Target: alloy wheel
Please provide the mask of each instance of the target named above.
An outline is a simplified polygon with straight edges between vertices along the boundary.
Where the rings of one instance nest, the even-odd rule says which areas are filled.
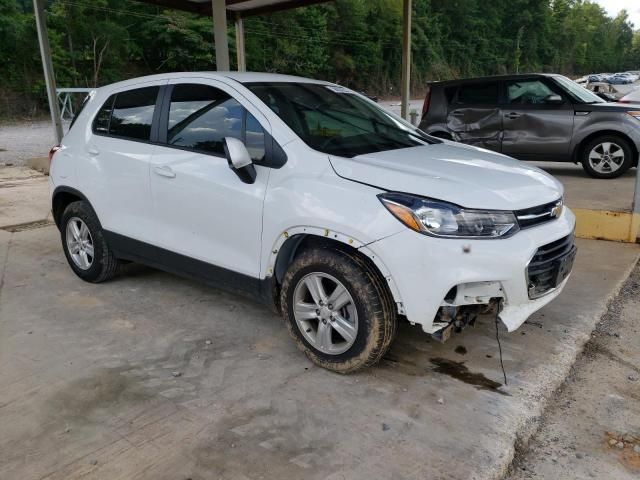
[[[331,355],[338,355],[347,351],[354,344],[358,330],[358,316],[356,306],[352,297],[345,286],[334,277],[325,273],[315,272],[307,275],[298,282],[294,291],[294,298],[293,313],[297,325],[306,340],[315,348],[323,353]]]
[[[597,172],[601,174],[610,174],[620,169],[624,162],[625,158],[625,154],[623,148],[618,144],[611,142],[603,142],[594,147],[589,154],[588,160],[591,167]]]
[[[87,226],[84,221],[77,217],[73,217],[67,222],[66,231],[66,242],[68,251],[71,258],[75,265],[82,270],[88,270],[93,263],[94,257],[94,246],[91,234]]]

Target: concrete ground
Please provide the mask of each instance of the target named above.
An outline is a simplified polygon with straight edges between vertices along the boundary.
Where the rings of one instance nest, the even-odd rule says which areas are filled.
[[[442,346],[434,342],[418,328],[403,324],[393,348],[379,366],[345,377],[315,367],[294,347],[279,318],[258,305],[184,279],[133,264],[111,282],[95,286],[78,280],[67,266],[54,225],[5,229],[0,227],[0,478],[41,479],[280,479],[498,479],[507,471],[518,443],[525,442],[534,432],[549,396],[561,384],[608,302],[639,256],[640,246],[596,241],[580,241],[576,267],[565,292],[511,335],[500,329],[508,385],[503,385],[493,320],[486,317]],[[9,198],[22,197],[26,213],[13,212],[10,223],[46,209],[37,195],[20,194],[17,186],[5,186],[0,182],[0,212]]]
[[[50,219],[49,193],[47,177],[38,172],[26,167],[0,167],[0,226],[5,227],[24,223]]]
[[[583,479],[591,478],[625,480],[638,479],[640,475],[640,359],[640,326],[638,322],[640,309],[640,264],[625,284],[592,336],[564,384],[549,402],[550,407],[544,416],[540,430],[534,437],[527,449],[520,452],[507,480]]]

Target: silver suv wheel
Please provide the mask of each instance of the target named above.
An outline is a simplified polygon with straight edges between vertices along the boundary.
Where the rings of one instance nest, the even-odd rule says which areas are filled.
[[[294,299],[293,312],[297,326],[304,337],[313,347],[323,353],[331,355],[338,355],[349,350],[355,341],[358,331],[358,314],[353,298],[344,285],[334,277],[325,273],[315,272],[307,275],[300,279],[294,290]]]
[[[84,221],[77,217],[71,217],[67,223],[66,230],[66,241],[69,254],[72,260],[77,267],[83,270],[88,270],[93,263],[94,257],[94,246],[92,237],[88,228]]]
[[[597,172],[603,174],[610,174],[620,169],[624,163],[625,157],[625,152],[621,146],[613,142],[603,142],[594,146],[590,152],[588,158],[590,166]]]

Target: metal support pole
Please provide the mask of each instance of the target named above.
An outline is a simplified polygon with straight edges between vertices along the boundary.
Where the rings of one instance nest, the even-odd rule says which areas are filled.
[[[243,19],[240,14],[236,14],[235,25],[236,46],[237,60],[237,70],[241,72],[246,71],[245,40],[244,31],[244,24]]]
[[[61,122],[56,92],[55,79],[51,56],[43,4],[43,0],[33,0],[37,31],[44,73],[50,112],[56,138],[56,143],[60,143],[63,136],[63,130]]]
[[[212,4],[212,9],[214,32],[214,36],[216,59],[216,70],[221,71],[226,71],[230,70],[229,51],[227,32],[227,24],[225,0],[211,0]]]
[[[403,0],[403,11],[402,56],[402,73],[401,96],[401,115],[405,120],[408,119],[408,110],[410,94],[410,80],[411,58],[411,50],[412,0]]]

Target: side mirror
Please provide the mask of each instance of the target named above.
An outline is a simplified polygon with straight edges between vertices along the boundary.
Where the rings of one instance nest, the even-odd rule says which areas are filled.
[[[560,95],[554,94],[551,95],[548,95],[545,99],[545,103],[551,105],[559,105],[564,103],[563,99]]]
[[[249,153],[246,147],[242,141],[233,137],[224,137],[224,150],[229,166],[238,176],[242,181],[249,184],[254,184],[256,177],[256,170]]]

